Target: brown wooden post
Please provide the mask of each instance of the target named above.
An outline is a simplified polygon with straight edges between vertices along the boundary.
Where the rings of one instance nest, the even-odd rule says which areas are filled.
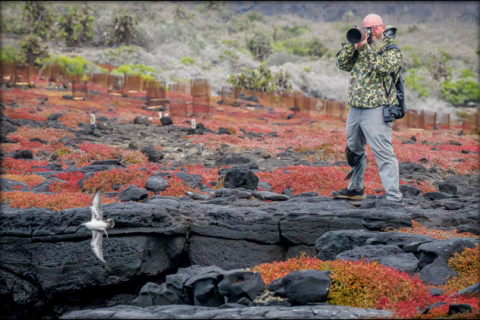
[[[450,114],[448,114],[447,120],[448,118],[447,124],[447,128],[449,131],[450,127]]]

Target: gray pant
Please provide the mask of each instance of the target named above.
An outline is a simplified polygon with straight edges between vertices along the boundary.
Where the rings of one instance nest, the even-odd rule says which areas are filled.
[[[365,109],[350,107],[347,120],[347,144],[350,150],[359,155],[364,154],[366,142],[368,143],[375,157],[377,163],[382,184],[387,194],[387,200],[401,201],[402,195],[399,189],[399,172],[398,161],[393,151],[393,146],[391,140],[392,127],[393,123],[385,123],[383,119],[383,108],[379,107],[370,109]],[[348,187],[350,190],[363,188],[362,184],[366,165],[366,157],[363,157],[354,169],[353,175]]]

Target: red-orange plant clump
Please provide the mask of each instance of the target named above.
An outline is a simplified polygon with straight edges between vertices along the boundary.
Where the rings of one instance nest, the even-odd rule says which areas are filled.
[[[35,207],[40,208],[45,208],[50,210],[57,211],[78,207],[86,207],[91,204],[92,196],[90,195],[78,193],[64,192],[52,194],[39,194],[17,191],[8,192],[2,193],[1,202],[9,202],[10,207],[23,209]],[[102,203],[111,203],[115,202],[115,199],[104,197],[102,197]]]
[[[9,157],[5,157],[2,163],[2,167],[8,172],[6,173],[15,174],[22,174],[28,172],[42,171],[32,167],[36,166],[44,166],[48,165],[48,161],[44,160],[32,160],[30,161],[22,159],[14,159]]]
[[[47,178],[43,177],[42,177],[35,174],[28,174],[24,175],[20,174],[7,174],[2,176],[2,177],[15,181],[20,181],[26,183],[31,188],[37,185]]]
[[[19,127],[17,131],[6,136],[13,141],[27,142],[31,139],[36,138],[49,142],[56,141],[66,136],[71,137],[75,137],[72,133],[66,130],[51,128],[41,129],[35,128],[31,128],[28,126],[22,126],[24,127]]]
[[[141,169],[131,169],[129,172],[125,169],[112,169],[114,170],[109,170],[98,172],[92,177],[89,178],[84,181],[84,187],[89,193],[95,192],[98,188],[102,187],[103,192],[109,192],[118,191],[125,188],[129,185],[135,185],[140,188],[145,188],[145,182],[151,175],[149,172]]]
[[[29,111],[25,109],[21,109],[18,111],[10,109],[8,109],[4,111],[4,112],[6,116],[12,119],[30,119],[30,120],[42,122],[47,120],[47,117],[44,116],[36,112],[34,113],[27,112]]]
[[[316,258],[310,258],[303,256],[281,262],[265,263],[252,268],[252,271],[260,272],[263,280],[267,284],[296,270],[330,270],[332,280],[327,298],[329,304],[350,306],[360,308],[375,308],[395,311],[394,318],[408,318],[415,317],[429,318],[429,315],[423,316],[419,315],[420,310],[436,302],[443,301],[447,303],[447,308],[441,310],[440,315],[444,316],[448,315],[448,303],[470,303],[477,314],[480,306],[478,301],[467,297],[445,296],[432,297],[427,287],[416,275],[411,277],[406,273],[379,264],[375,262],[363,261],[346,261],[342,260],[328,261],[323,261]]]
[[[412,227],[395,229],[390,227],[384,231],[389,231],[406,233],[413,234],[419,234],[433,237],[438,240],[444,239],[461,238],[477,238],[479,237],[469,232],[463,233],[458,233],[455,229],[448,231],[441,230],[437,229],[429,229],[420,224],[418,221],[412,220]]]
[[[80,186],[78,186],[78,182],[85,176],[82,172],[68,172],[66,173],[59,173],[54,176],[59,179],[65,181],[65,183],[55,182],[48,186],[48,190],[51,192],[80,192]]]

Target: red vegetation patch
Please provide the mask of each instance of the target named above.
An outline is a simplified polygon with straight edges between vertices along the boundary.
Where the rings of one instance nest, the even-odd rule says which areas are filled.
[[[158,194],[163,196],[182,197],[186,195],[186,192],[194,192],[196,193],[207,194],[199,190],[193,189],[186,183],[182,180],[178,178],[174,175],[172,175],[172,177],[168,179],[169,187],[164,191],[159,192]]]
[[[78,181],[82,179],[85,175],[81,172],[68,172],[66,173],[59,173],[54,176],[61,180],[66,181],[66,183],[56,182],[51,184],[46,188],[51,192],[79,192],[80,188],[78,185]]]
[[[88,143],[84,141],[80,144],[78,144],[79,150],[74,150],[69,148],[65,148],[62,153],[56,153],[60,155],[60,159],[68,159],[76,162],[76,166],[83,167],[95,161],[113,159],[117,159],[121,156],[124,161],[132,163],[144,163],[148,162],[148,158],[144,154],[137,150],[134,151],[130,150],[124,150],[120,148],[105,145]]]
[[[474,248],[464,248],[461,253],[455,253],[455,255],[448,260],[448,265],[459,274],[458,276],[451,279],[452,280],[447,281],[445,285],[441,287],[445,294],[453,294],[470,286],[480,281],[479,270],[480,272],[480,247],[477,243]]]
[[[64,192],[53,194],[38,194],[27,192],[14,191],[12,192],[8,192],[2,193],[1,202],[10,202],[10,207],[23,209],[35,207],[40,208],[45,208],[51,210],[58,211],[78,207],[86,207],[91,204],[92,196],[87,194]],[[103,197],[102,199],[102,203],[111,203],[115,202],[115,199]]]
[[[42,122],[47,120],[47,117],[44,116],[36,112],[32,113],[28,112],[29,111],[25,109],[21,109],[17,111],[13,109],[8,109],[4,111],[4,112],[6,116],[12,119],[28,119]]]
[[[6,136],[13,141],[19,141],[23,143],[29,142],[30,139],[37,138],[46,141],[51,142],[56,141],[66,136],[74,138],[76,137],[73,134],[66,130],[51,128],[41,129],[35,128],[31,128],[28,126],[22,126],[24,127],[19,127],[17,131]]]
[[[37,185],[47,178],[43,177],[42,177],[35,174],[28,174],[24,175],[20,174],[7,174],[2,176],[2,177],[15,181],[20,181],[25,183],[29,185],[30,189],[36,185]]]
[[[339,190],[348,187],[348,181],[343,181],[350,170],[348,167],[323,167],[301,166],[293,166],[291,167],[279,168],[269,172],[260,172],[255,174],[264,182],[268,182],[272,187],[272,192],[280,193],[286,188],[290,188],[296,194],[311,191],[317,192],[321,196],[330,196],[332,191]],[[384,192],[378,172],[377,168],[371,166],[366,168],[365,172],[363,185],[365,189],[365,194],[376,194],[375,189],[380,189]],[[435,191],[434,187],[426,183],[422,183],[417,186],[425,192],[430,191]]]
[[[92,193],[99,188],[102,187],[103,192],[111,192],[120,190],[125,188],[131,185],[135,185],[140,188],[145,188],[146,181],[151,175],[149,172],[141,169],[135,169],[128,171],[125,169],[115,169],[111,170],[108,170],[95,173],[95,175],[89,178],[84,181],[84,187],[88,192]]]
[[[418,234],[433,237],[438,240],[444,239],[461,238],[477,238],[479,237],[471,233],[459,233],[454,229],[449,231],[445,231],[436,229],[429,229],[420,224],[418,221],[412,220],[412,227],[406,228],[394,229],[391,227],[386,229],[385,231],[399,232],[413,234]]]
[[[58,120],[62,125],[75,129],[76,129],[79,123],[81,122],[90,123],[90,115],[83,112],[82,113],[76,112],[68,112],[60,117]]]
[[[31,167],[36,166],[44,166],[48,165],[48,161],[44,160],[30,160],[30,161],[22,159],[14,159],[9,157],[5,157],[2,163],[2,167],[8,172],[6,173],[15,174],[22,174],[27,172],[44,171],[49,171],[47,170],[40,170]]]
[[[394,317],[399,318],[410,318],[415,316],[419,317],[418,311],[429,305],[441,301],[447,302],[447,307],[421,317],[430,319],[431,315],[444,316],[448,315],[448,303],[470,303],[477,314],[480,307],[478,300],[465,297],[456,297],[442,296],[434,297],[429,295],[429,289],[417,276],[411,277],[406,272],[400,272],[392,268],[381,265],[375,262],[371,264],[367,261],[323,261],[316,258],[308,258],[303,256],[282,262],[265,263],[251,269],[260,273],[266,284],[270,283],[274,280],[282,277],[295,270],[330,270],[332,280],[327,299],[330,304],[350,306],[360,308],[372,308],[396,311]]]

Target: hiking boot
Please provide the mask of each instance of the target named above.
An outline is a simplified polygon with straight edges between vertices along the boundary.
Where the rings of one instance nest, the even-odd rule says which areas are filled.
[[[364,189],[356,190],[350,190],[346,188],[339,191],[333,191],[331,194],[333,198],[340,199],[360,200],[366,198],[364,191]]]

